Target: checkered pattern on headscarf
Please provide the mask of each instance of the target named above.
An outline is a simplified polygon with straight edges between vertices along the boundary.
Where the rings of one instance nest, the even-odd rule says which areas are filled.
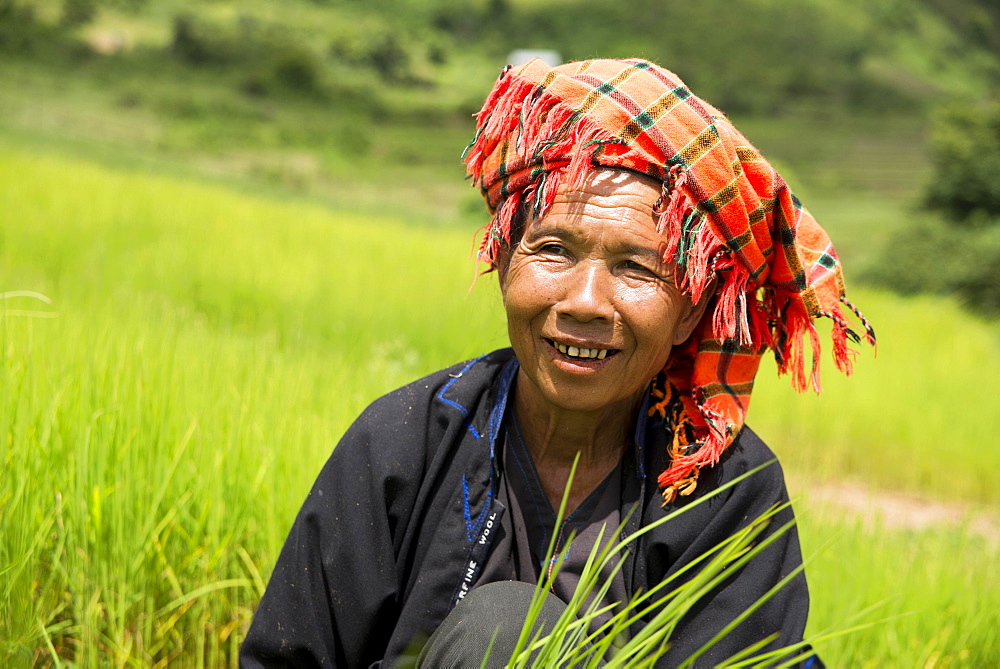
[[[812,320],[822,315],[831,319],[835,363],[849,374],[852,353],[846,340],[860,341],[846,321],[843,306],[858,316],[871,343],[875,333],[845,297],[840,263],[828,236],[796,199],[778,173],[717,109],[692,94],[676,75],[642,59],[582,61],[551,68],[538,59],[502,73],[478,115],[477,131],[464,156],[469,174],[482,191],[493,214],[480,249],[480,259],[492,266],[502,245],[510,243],[510,225],[522,205],[531,219],[545,215],[563,178],[577,184],[588,171],[602,167],[626,168],[661,181],[663,193],[656,207],[657,227],[666,242],[665,260],[676,263],[677,284],[696,304],[714,277],[719,281],[713,303],[690,339],[674,349],[663,374],[654,381],[655,407],[673,428],[670,466],[658,477],[666,501],[694,491],[700,467],[713,465],[743,426],[754,379],[764,350],[773,349],[780,373],[791,371],[796,389],[807,387],[803,338],[808,334],[813,351],[811,383],[818,392],[819,337]]]

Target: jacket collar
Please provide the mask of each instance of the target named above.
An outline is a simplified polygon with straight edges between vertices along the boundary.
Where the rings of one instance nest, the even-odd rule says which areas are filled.
[[[510,349],[505,349],[504,352],[511,352],[510,357],[502,366],[497,379],[494,400],[491,404],[484,432],[488,440],[490,462],[494,472],[498,471],[497,466],[497,442],[500,436],[504,417],[519,367],[519,362]],[[647,390],[636,416],[632,432],[635,457],[637,478],[643,479],[646,475],[646,441],[650,434],[649,428],[659,425],[659,421],[649,417],[649,410],[652,400],[651,385]],[[480,358],[473,362],[479,362]]]

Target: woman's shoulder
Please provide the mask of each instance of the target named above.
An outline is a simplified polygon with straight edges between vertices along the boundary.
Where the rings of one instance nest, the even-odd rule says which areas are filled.
[[[357,417],[337,443],[320,476],[332,480],[342,477],[364,478],[377,487],[391,478],[396,485],[418,486],[427,475],[449,469],[455,462],[468,460],[485,441],[485,427],[492,402],[492,392],[506,364],[513,356],[509,351],[499,350],[443,369],[416,380],[375,400]]]
[[[777,456],[771,448],[765,443],[761,437],[748,426],[744,425],[731,446],[732,452],[729,458],[740,463],[740,465],[749,469],[774,461],[774,468],[780,471],[780,466],[777,461]]]
[[[464,435],[471,432],[480,437],[486,434],[490,416],[502,371],[513,357],[511,349],[502,349],[448,367],[411,382],[376,399],[350,425],[334,451],[335,459],[360,457],[367,461],[394,460],[428,456],[443,445],[465,443]]]
[[[716,464],[703,470],[695,492],[687,497],[679,497],[667,508],[674,509],[683,507],[704,496],[712,497],[698,512],[687,514],[693,517],[701,514],[714,515],[722,508],[728,506],[740,507],[749,503],[758,504],[770,499],[769,504],[787,497],[784,474],[776,455],[757,433],[745,425],[729,447],[725,450]],[[652,466],[659,466],[659,461]],[[723,491],[717,492],[720,487]]]
[[[740,477],[753,472],[722,497],[730,501],[743,500],[750,498],[760,498],[781,499],[787,495],[783,470],[777,456],[761,437],[748,426],[744,426],[731,445],[723,454],[718,463],[706,472],[700,485],[707,491],[723,486]]]
[[[457,411],[459,415],[469,415],[473,407],[485,394],[489,393],[504,366],[513,358],[513,351],[508,347],[460,362],[422,377],[384,395],[373,401],[362,413],[361,418],[379,419],[386,415],[408,414],[417,411],[427,411],[429,407],[449,407]]]

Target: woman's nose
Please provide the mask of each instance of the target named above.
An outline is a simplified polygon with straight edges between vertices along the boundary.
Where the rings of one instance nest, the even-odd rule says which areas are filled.
[[[594,320],[603,320],[612,321],[614,317],[612,298],[611,276],[606,267],[601,263],[580,262],[565,278],[562,298],[557,306],[558,313],[581,322],[588,322]]]

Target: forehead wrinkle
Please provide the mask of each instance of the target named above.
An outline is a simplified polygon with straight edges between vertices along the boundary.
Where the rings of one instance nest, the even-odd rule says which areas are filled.
[[[557,215],[558,222],[549,215],[531,222],[525,232],[525,236],[538,237],[549,236],[583,242],[603,242],[604,237],[613,232],[605,226],[593,224],[598,221],[606,221],[623,226],[627,231],[631,231],[632,226],[630,221],[625,221],[615,216],[600,216],[580,213],[572,215]]]
[[[583,215],[586,209],[595,208],[599,211],[592,215],[596,218],[607,218],[612,219],[623,218],[619,216],[612,216],[609,212],[620,210],[634,213],[652,220],[654,200],[631,193],[618,193],[611,195],[575,191],[568,193],[558,193],[546,215],[559,212],[564,209],[567,215]]]
[[[590,173],[581,182],[571,183],[564,180],[557,186],[554,203],[568,204],[571,211],[579,209],[587,204],[605,208],[625,207],[640,212],[648,212],[651,217],[654,205],[661,193],[661,184],[651,178],[623,168],[602,168]]]
[[[569,228],[579,229],[581,237],[589,237],[593,230],[591,223],[607,221],[635,231],[646,225],[655,226],[652,203],[646,202],[645,198],[629,197],[630,202],[622,202],[620,197],[595,196],[591,198],[581,198],[579,192],[573,192],[571,197],[557,199],[544,216],[531,222],[528,227],[534,227],[538,230],[536,226],[550,224],[542,229]],[[559,219],[560,223],[556,224],[553,219]]]

